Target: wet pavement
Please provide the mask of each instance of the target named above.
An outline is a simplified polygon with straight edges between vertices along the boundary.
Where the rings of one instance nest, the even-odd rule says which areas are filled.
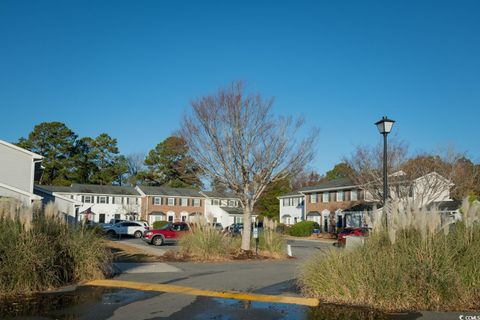
[[[27,298],[13,300],[0,303],[0,319],[117,319],[122,317],[114,314],[116,310],[122,307],[127,308],[130,303],[146,300],[165,293],[148,292],[126,289],[112,289],[86,286],[70,292],[38,294]],[[130,319],[212,319],[222,320],[251,319],[357,319],[415,319],[418,315],[413,314],[403,315],[387,315],[367,309],[346,307],[331,305],[322,305],[316,308],[287,304],[245,301],[202,297],[194,297],[191,304],[167,317],[158,316],[163,306],[158,306],[158,310],[152,309],[149,314],[137,317],[129,315]],[[182,298],[181,294],[176,297]]]

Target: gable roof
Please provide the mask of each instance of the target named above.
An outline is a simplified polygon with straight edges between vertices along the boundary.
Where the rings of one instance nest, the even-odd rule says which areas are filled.
[[[20,152],[30,155],[33,159],[40,160],[44,158],[44,157],[38,154],[32,152],[23,148],[22,148],[10,143],[3,140],[0,140],[0,144],[13,149]]]
[[[225,193],[214,191],[200,191],[201,194],[208,198],[222,198],[233,199],[237,199],[238,197],[232,193],[229,193],[225,192]]]
[[[300,188],[300,192],[305,193],[305,192],[322,191],[340,189],[356,186],[353,181],[349,178],[341,178],[333,180],[314,186],[305,187],[301,189]]]
[[[139,188],[146,195],[155,195],[159,196],[163,195],[170,196],[177,196],[198,197],[202,197],[203,199],[203,195],[198,191],[200,190],[185,188],[172,188],[166,187],[146,186],[140,186],[136,187]]]
[[[36,188],[51,192],[76,193],[103,194],[118,195],[132,195],[139,196],[139,194],[134,187],[121,186],[105,185],[78,184],[77,184],[73,184],[70,186],[59,186],[39,185],[35,185]]]

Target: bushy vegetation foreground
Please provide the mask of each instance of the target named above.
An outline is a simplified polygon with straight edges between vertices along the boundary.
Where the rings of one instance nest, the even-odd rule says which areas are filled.
[[[404,208],[397,206],[392,208],[388,231],[377,222],[372,233],[366,240],[364,245],[352,249],[332,250],[326,254],[315,256],[301,267],[300,285],[305,294],[317,297],[326,302],[362,305],[389,311],[412,310],[455,310],[480,309],[480,216],[480,203],[464,201],[462,209],[462,220],[453,224],[446,224],[438,213],[416,209],[412,207]]]
[[[0,298],[5,297],[42,291],[80,282],[104,277],[109,271],[110,267],[111,255],[104,245],[102,238],[94,229],[88,229],[82,225],[76,226],[70,226],[65,223],[63,216],[59,214],[53,205],[47,205],[44,210],[38,207],[26,208],[13,201],[0,201]]]

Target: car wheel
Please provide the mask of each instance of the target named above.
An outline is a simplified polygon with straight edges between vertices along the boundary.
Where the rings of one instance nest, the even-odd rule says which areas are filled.
[[[134,237],[137,238],[141,238],[142,236],[142,232],[141,231],[137,231],[134,233]]]
[[[108,230],[107,233],[108,236],[112,237],[116,235],[116,232],[113,230]]]
[[[156,246],[161,246],[163,244],[163,240],[162,236],[156,236],[152,239],[152,243]]]

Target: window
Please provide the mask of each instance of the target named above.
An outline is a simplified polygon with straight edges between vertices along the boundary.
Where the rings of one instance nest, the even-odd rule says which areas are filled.
[[[114,214],[114,219],[118,220],[122,217],[121,216],[120,214]]]
[[[342,202],[344,199],[344,191],[337,191],[337,199],[336,197],[337,202]]]
[[[168,217],[168,222],[173,222],[174,218],[174,216],[169,214]]]
[[[84,199],[84,201],[82,202],[87,203],[93,203],[93,197],[91,196],[85,196],[83,197]]]
[[[200,199],[193,199],[193,206],[196,207],[200,207]]]
[[[168,205],[169,206],[174,206],[175,204],[175,198],[168,198],[168,203],[167,201]]]
[[[329,202],[329,194],[328,192],[324,192],[322,195],[322,202],[326,203]]]
[[[214,199],[213,202],[214,205],[218,206],[219,204],[219,199]]]
[[[181,206],[188,206],[188,199],[186,198],[181,198]],[[182,221],[184,221],[186,220],[183,220],[183,216],[182,219]]]
[[[221,200],[221,206],[225,206],[223,207],[227,206],[228,201],[226,200]]]
[[[154,197],[154,205],[161,205],[161,198],[159,197]]]
[[[314,193],[310,195],[310,202],[313,203],[317,203],[317,195],[318,194]]]
[[[296,206],[294,207],[298,206],[298,200],[300,199],[296,198],[293,198],[293,206]]]
[[[106,214],[103,213],[99,214],[99,223],[105,223],[105,215]]]
[[[288,205],[287,200],[288,199],[284,198],[282,200],[282,204],[284,207]]]
[[[358,195],[357,190],[351,190],[350,195],[350,200],[353,201],[357,201],[358,199]]]
[[[235,207],[236,205],[235,206],[235,201],[233,200],[229,200],[229,206],[231,207]]]

